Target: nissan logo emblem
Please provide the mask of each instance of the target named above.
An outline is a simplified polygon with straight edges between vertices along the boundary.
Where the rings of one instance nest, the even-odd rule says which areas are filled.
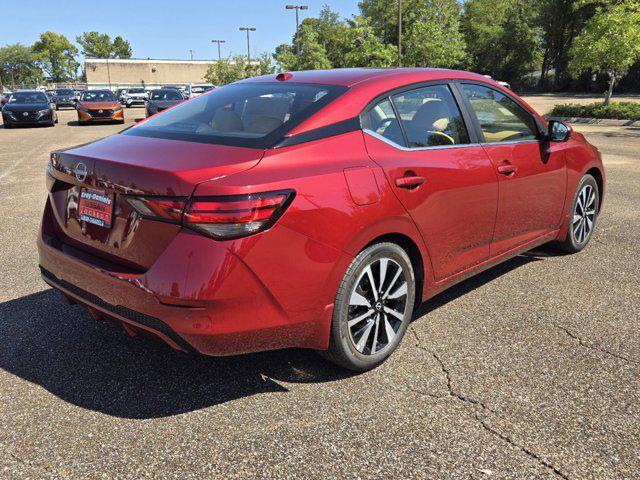
[[[99,109],[101,110],[98,110],[98,113],[103,113],[103,110]]]
[[[28,112],[23,112],[23,116],[27,117],[29,114]]]
[[[74,171],[75,177],[76,177],[78,181],[83,182],[86,178],[88,173],[87,168],[83,163],[78,163],[75,168]]]

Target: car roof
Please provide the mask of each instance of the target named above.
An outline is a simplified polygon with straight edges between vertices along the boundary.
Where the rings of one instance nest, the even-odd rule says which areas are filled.
[[[345,68],[343,69],[317,70],[287,72],[292,75],[286,81],[290,83],[304,83],[334,85],[349,87],[365,82],[376,80],[386,80],[421,77],[421,81],[426,81],[447,78],[457,78],[476,79],[485,81],[489,80],[482,75],[465,71],[434,68]],[[241,82],[272,82],[277,80],[276,75],[265,75],[244,80]]]

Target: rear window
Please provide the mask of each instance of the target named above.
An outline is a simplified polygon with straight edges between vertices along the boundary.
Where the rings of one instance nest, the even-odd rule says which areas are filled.
[[[128,135],[144,136],[207,143],[211,143],[259,148],[268,148],[281,138],[285,133],[346,91],[347,87],[309,84],[255,83],[239,83],[225,86],[186,102],[121,133]]]

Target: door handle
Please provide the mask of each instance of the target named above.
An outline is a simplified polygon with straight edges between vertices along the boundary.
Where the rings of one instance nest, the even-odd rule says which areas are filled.
[[[497,166],[498,173],[505,175],[510,175],[516,172],[517,168],[516,166],[511,164],[506,163],[501,165]]]
[[[404,176],[406,177],[397,178],[395,181],[396,186],[399,188],[412,189],[416,188],[420,186],[425,182],[425,178],[421,176]]]

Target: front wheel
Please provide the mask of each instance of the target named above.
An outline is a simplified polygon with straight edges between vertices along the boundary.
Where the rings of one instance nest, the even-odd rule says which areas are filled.
[[[599,199],[600,194],[597,183],[592,175],[587,174],[582,177],[575,194],[570,215],[569,216],[567,228],[567,235],[564,241],[557,243],[557,245],[560,249],[569,253],[575,253],[580,251],[585,248],[593,233],[598,215]]]
[[[356,371],[365,371],[376,367],[386,360],[398,347],[411,320],[415,299],[415,277],[410,259],[404,250],[395,244],[386,242],[373,245],[362,251],[351,263],[344,276],[335,299],[329,346],[329,350],[320,352],[327,359],[345,368]]]

